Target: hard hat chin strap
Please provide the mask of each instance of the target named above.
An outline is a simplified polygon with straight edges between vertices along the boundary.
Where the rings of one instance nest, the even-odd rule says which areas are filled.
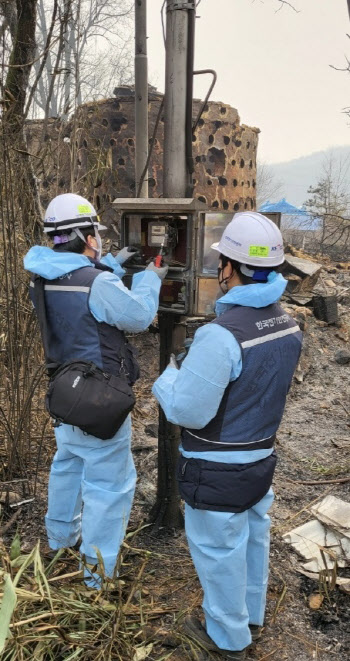
[[[94,226],[93,225],[94,235],[97,243],[97,247],[92,246],[88,244],[87,240],[79,229],[77,228],[76,227],[74,231],[79,238],[87,245],[89,249],[92,249],[95,253],[97,262],[98,261],[100,261],[102,254],[102,245],[101,238],[96,227]]]

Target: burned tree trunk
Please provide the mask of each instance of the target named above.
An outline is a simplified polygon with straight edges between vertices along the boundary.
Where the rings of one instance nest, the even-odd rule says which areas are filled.
[[[41,236],[41,208],[36,178],[34,174],[30,155],[28,151],[25,130],[25,104],[31,68],[35,59],[36,47],[35,35],[37,0],[17,0],[16,4],[17,12],[17,21],[16,28],[13,32],[13,43],[4,90],[4,112],[2,124],[2,138],[3,160],[7,167],[9,176],[14,185],[19,186],[20,194],[18,198],[17,220],[21,221],[25,237],[28,243]]]

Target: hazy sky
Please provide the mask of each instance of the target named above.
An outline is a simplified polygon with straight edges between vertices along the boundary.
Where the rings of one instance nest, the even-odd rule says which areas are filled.
[[[238,109],[242,122],[260,128],[259,158],[268,162],[284,161],[337,145],[350,144],[350,120],[340,111],[350,103],[350,74],[332,70],[329,65],[344,67],[346,53],[350,58],[350,39],[345,35],[350,29],[346,0],[289,0],[299,10],[299,14],[286,6],[276,13],[279,6],[278,0],[201,0],[197,10],[195,68],[212,68],[217,71],[218,80],[211,99],[228,103]],[[160,13],[163,0],[148,0],[148,47],[150,79],[161,91],[164,87],[164,57]],[[195,86],[195,96],[204,97],[209,83],[209,77],[203,78]]]

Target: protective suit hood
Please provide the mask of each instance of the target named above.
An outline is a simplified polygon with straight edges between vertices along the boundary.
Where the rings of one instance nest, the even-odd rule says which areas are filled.
[[[38,275],[46,279],[51,280],[65,275],[75,270],[88,266],[94,266],[93,262],[85,255],[71,252],[57,252],[45,246],[33,246],[24,257],[24,268],[29,271]]]
[[[234,287],[226,294],[217,301],[215,310],[217,317],[234,305],[238,305],[257,308],[265,307],[273,303],[277,302],[284,292],[288,282],[282,276],[274,271],[269,274],[267,283],[259,283]]]

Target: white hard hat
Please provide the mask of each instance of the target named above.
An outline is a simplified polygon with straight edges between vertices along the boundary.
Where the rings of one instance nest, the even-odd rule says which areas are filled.
[[[219,242],[211,245],[211,248],[226,256],[243,264],[268,268],[280,265],[284,260],[283,239],[280,231],[276,224],[262,214],[255,212],[242,212],[236,214],[224,230]]]
[[[96,211],[90,202],[79,195],[72,193],[57,195],[50,203],[46,211],[44,221],[44,233],[50,233],[67,229],[87,227],[93,225],[98,230],[102,230],[107,229],[105,225],[100,225]]]

